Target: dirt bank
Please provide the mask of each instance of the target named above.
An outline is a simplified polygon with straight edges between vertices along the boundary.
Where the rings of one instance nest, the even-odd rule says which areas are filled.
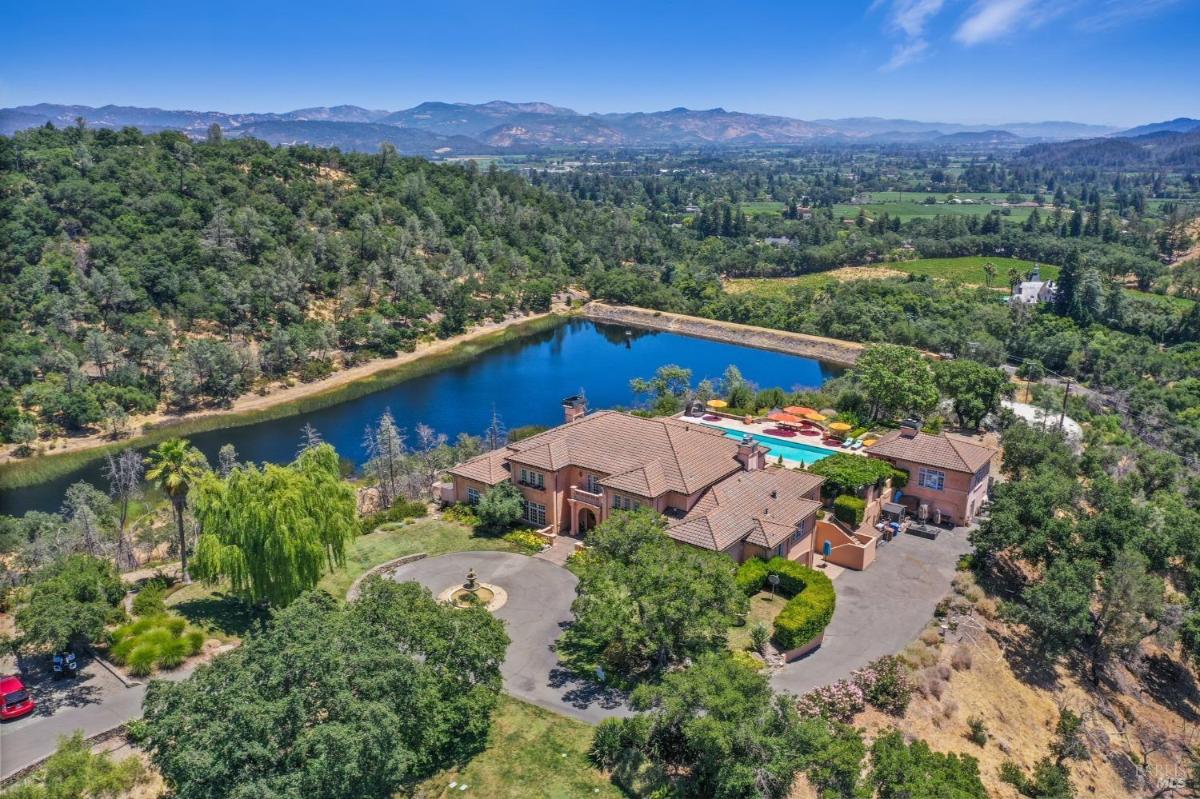
[[[660,330],[807,357],[844,366],[852,366],[865,348],[859,343],[770,329],[651,310],[630,306],[616,306],[596,301],[584,305],[583,312],[586,317],[598,321]]]

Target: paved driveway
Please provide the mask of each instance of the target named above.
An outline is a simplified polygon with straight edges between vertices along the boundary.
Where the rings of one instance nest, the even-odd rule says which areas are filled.
[[[138,684],[128,688],[98,663],[91,661],[82,663],[79,675],[73,679],[57,681],[52,678],[42,659],[23,677],[38,703],[37,709],[30,716],[0,724],[0,778],[5,777],[54,752],[59,738],[80,729],[86,738],[107,731],[141,715],[146,684]],[[165,679],[178,680],[190,675],[194,667],[190,666],[160,675]]]
[[[623,697],[597,688],[589,682],[576,679],[559,666],[553,645],[572,618],[570,608],[575,596],[576,577],[566,569],[542,559],[509,553],[481,551],[449,554],[421,560],[401,567],[392,574],[395,581],[418,581],[436,595],[446,588],[463,582],[468,569],[474,568],[480,581],[503,587],[508,594],[507,603],[493,614],[503,621],[511,641],[501,668],[505,691],[520,699],[593,724],[608,716],[628,714]]]
[[[851,672],[884,655],[897,653],[915,638],[930,619],[937,604],[948,592],[960,557],[971,550],[965,527],[943,532],[935,542],[905,534],[882,546],[873,565],[864,571],[845,571],[834,582],[837,598],[834,618],[826,630],[822,646],[809,656],[785,666],[771,677],[775,689],[799,694],[848,676]]]

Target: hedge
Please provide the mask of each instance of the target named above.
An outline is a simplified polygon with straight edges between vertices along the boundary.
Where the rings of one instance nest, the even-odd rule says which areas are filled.
[[[866,502],[862,499],[849,494],[838,496],[833,503],[833,514],[838,520],[856,529],[862,522],[865,512]]]
[[[781,648],[786,650],[798,648],[819,635],[832,619],[835,607],[836,597],[831,580],[823,573],[782,557],[776,557],[768,561],[755,558],[747,561],[739,566],[735,578],[738,585],[750,595],[766,587],[768,574],[779,575],[778,592],[791,597],[774,621],[774,639]]]

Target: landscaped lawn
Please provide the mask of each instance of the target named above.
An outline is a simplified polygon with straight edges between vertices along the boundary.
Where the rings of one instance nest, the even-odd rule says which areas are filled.
[[[785,203],[778,201],[750,201],[741,203],[742,212],[748,216],[756,216],[760,215],[775,216],[779,216],[786,206]]]
[[[593,730],[592,726],[508,697],[502,698],[493,720],[488,748],[460,769],[446,771],[420,785],[413,795],[433,799],[457,796],[563,799],[579,797],[619,797],[623,795],[586,758]],[[448,787],[451,781],[469,786],[466,791]]]
[[[354,580],[372,567],[406,555],[423,552],[431,556],[460,551],[489,550],[516,552],[517,548],[501,538],[477,535],[469,528],[457,523],[434,518],[416,519],[412,524],[390,524],[354,540],[347,549],[345,566],[324,576],[317,587],[339,598],[343,598]]]
[[[727,645],[733,651],[747,650],[751,648],[750,630],[757,624],[762,622],[770,631],[775,618],[785,605],[787,601],[784,597],[777,595],[773,597],[770,592],[760,592],[750,597],[750,609],[744,625],[731,627],[728,636]]]
[[[434,518],[416,519],[411,524],[397,523],[385,525],[372,533],[357,537],[347,548],[345,565],[324,576],[317,587],[343,599],[354,580],[372,567],[409,554],[423,552],[431,556],[460,551],[483,550],[518,551],[516,547],[500,538],[475,535],[472,530],[460,524]],[[209,585],[197,582],[179,588],[166,598],[166,604],[193,623],[210,628],[227,636],[241,637],[266,615],[228,593],[227,584]]]

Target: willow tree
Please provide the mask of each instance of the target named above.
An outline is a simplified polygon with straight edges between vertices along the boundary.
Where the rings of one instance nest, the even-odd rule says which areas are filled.
[[[210,472],[194,489],[194,509],[202,527],[193,562],[193,574],[207,582],[228,578],[235,593],[283,607],[317,584],[325,570],[343,564],[346,544],[357,533],[355,492],[340,476],[338,458],[332,446],[324,444],[304,449],[289,466],[267,465],[260,469],[252,464],[239,465],[224,480]]]

